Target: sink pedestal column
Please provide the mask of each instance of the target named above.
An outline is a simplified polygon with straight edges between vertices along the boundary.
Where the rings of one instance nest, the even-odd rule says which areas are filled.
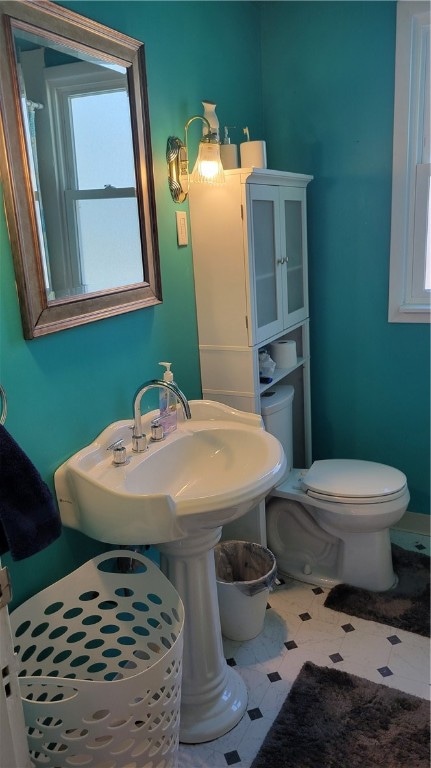
[[[215,568],[213,550],[221,535],[221,528],[196,532],[187,538],[158,546],[161,553],[161,569],[173,584],[183,600],[185,612],[183,670],[181,697],[180,741],[184,743],[200,743],[218,738],[233,728],[243,716],[247,703],[247,691],[244,681],[234,669],[228,666],[224,657],[219,614]]]

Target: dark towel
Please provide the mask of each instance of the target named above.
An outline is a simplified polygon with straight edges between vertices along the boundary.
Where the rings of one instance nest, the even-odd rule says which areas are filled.
[[[50,490],[30,460],[3,426],[0,424],[0,555],[9,550],[13,559],[20,560],[35,554],[57,539],[61,532],[61,521]]]

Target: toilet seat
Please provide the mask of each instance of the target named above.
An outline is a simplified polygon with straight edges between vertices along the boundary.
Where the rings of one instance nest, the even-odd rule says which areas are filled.
[[[405,492],[407,485],[407,479],[401,471],[386,465],[362,460],[340,459],[315,461],[310,468],[302,478],[302,486],[309,497],[333,503],[373,504],[398,498]]]

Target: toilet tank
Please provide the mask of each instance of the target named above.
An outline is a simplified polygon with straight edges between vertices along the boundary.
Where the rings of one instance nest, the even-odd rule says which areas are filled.
[[[292,412],[294,393],[294,388],[290,385],[279,384],[274,386],[262,393],[261,398],[261,413],[264,424],[267,431],[278,439],[282,445],[286,456],[287,464],[287,471],[291,471],[293,464],[293,419]]]

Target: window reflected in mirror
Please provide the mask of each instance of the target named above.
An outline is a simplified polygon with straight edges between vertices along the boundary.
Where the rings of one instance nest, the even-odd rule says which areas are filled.
[[[101,291],[140,282],[144,280],[136,193],[136,186],[126,68],[78,60],[59,44],[54,48],[36,36],[21,32],[13,34],[20,91],[20,99],[29,157],[48,301],[70,296]]]

